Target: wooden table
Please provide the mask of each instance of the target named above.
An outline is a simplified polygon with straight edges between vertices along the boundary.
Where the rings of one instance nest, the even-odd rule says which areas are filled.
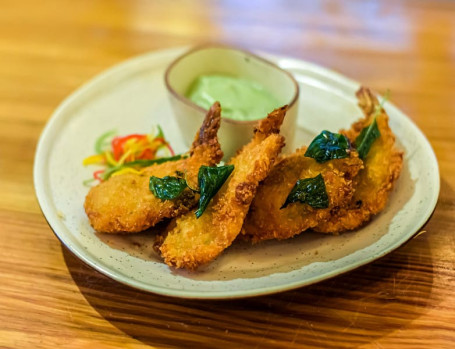
[[[65,0],[43,1],[20,0],[2,2],[0,20],[0,346],[21,348],[56,347],[219,347],[225,346],[255,348],[296,347],[448,348],[455,346],[455,97],[455,3],[451,1],[192,1],[69,1]],[[35,198],[32,176],[34,153],[39,135],[52,112],[65,97],[87,80],[109,67],[130,57],[152,50],[207,41],[224,42],[304,59],[332,68],[379,91],[393,90],[392,100],[407,113],[429,138],[438,158],[441,175],[441,194],[433,217],[416,237],[388,256],[352,272],[315,285],[279,294],[243,300],[223,301],[205,301],[174,299],[138,291],[115,282],[86,266],[61,245],[45,221]]]

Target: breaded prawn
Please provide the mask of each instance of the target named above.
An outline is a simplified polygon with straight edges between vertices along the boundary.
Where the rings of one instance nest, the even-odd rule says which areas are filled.
[[[313,230],[326,233],[337,233],[358,228],[371,219],[373,215],[377,214],[384,209],[389,195],[402,169],[403,153],[395,147],[395,137],[388,123],[388,115],[368,88],[361,87],[356,94],[359,104],[365,115],[363,119],[353,124],[349,130],[343,132],[353,143],[364,128],[368,126],[376,119],[380,135],[373,143],[364,160],[365,167],[355,179],[355,190],[354,195],[347,207],[333,211],[329,220],[320,222]]]
[[[304,157],[307,147],[303,147],[292,154],[284,156],[275,164],[269,175],[259,187],[251,206],[242,230],[243,237],[254,242],[271,239],[287,239],[317,225],[322,221],[331,218],[331,211],[348,204],[353,196],[353,179],[363,166],[363,162],[359,159],[357,152],[352,150],[347,158],[330,160],[324,163],[319,163],[312,158]],[[295,184],[300,179],[313,178],[320,174],[323,176],[329,203],[328,208],[322,209],[298,202],[290,204],[284,208],[282,207]]]
[[[163,240],[159,249],[166,263],[171,266],[178,268],[194,269],[214,259],[225,249],[230,246],[239,233],[251,202],[256,193],[257,186],[268,174],[279,153],[284,145],[284,138],[278,134],[287,109],[287,107],[282,107],[269,114],[267,118],[261,121],[251,142],[243,147],[228,163],[234,165],[233,172],[212,200],[200,218],[196,218],[195,212],[189,212],[176,219],[173,226]]]
[[[154,176],[158,177],[175,176],[177,172],[185,173],[186,179],[192,188],[197,188],[197,176],[200,166],[205,165],[211,166],[217,164],[223,156],[217,136],[217,132],[219,128],[221,119],[221,107],[217,101],[208,112],[189,152],[189,157],[175,161],[171,161],[160,164],[153,165],[144,169],[140,174],[128,173],[112,177],[91,189],[86,198],[84,207],[91,224],[96,231],[106,233],[128,233],[139,232],[153,226],[165,218],[172,218],[186,212],[197,204],[198,196],[188,189],[179,199],[163,201],[155,197],[149,190],[149,177]]]

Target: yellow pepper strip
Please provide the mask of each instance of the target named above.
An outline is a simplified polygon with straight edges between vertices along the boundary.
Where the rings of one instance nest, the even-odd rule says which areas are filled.
[[[133,168],[129,167],[125,168],[124,168],[118,171],[113,173],[111,176],[112,177],[126,173],[130,173],[141,174],[142,172],[141,170],[137,170]]]
[[[151,142],[150,145],[151,147],[155,147],[157,148],[163,145],[163,142],[161,141],[157,141],[155,140]]]
[[[123,165],[125,161],[128,157],[129,156],[130,156],[132,152],[133,151],[129,150],[125,152],[119,160],[118,163],[119,165]]]
[[[113,157],[111,152],[110,151],[106,151],[104,154],[106,158],[108,165],[113,166],[117,166],[118,164]]]
[[[105,158],[103,154],[97,154],[88,157],[83,160],[83,165],[85,166],[95,164],[104,164],[105,162]]]
[[[124,145],[124,153],[119,161],[119,162],[123,160],[125,162],[134,161],[138,155],[142,154],[142,149],[144,142],[133,138],[128,140],[127,140]]]

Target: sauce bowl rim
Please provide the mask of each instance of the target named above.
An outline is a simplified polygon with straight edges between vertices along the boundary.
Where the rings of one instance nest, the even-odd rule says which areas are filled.
[[[230,45],[220,44],[203,44],[201,45],[194,46],[171,62],[165,71],[164,80],[167,90],[180,101],[194,109],[198,110],[202,113],[206,113],[208,111],[201,107],[175,90],[169,81],[169,76],[172,69],[180,62],[188,56],[202,50],[213,48],[219,48],[228,50],[237,51],[252,57],[268,65],[272,68],[276,69],[280,71],[290,78],[294,86],[294,93],[290,103],[287,105],[289,110],[295,103],[298,99],[300,91],[299,90],[299,86],[293,75],[272,62],[250,51]],[[222,121],[234,124],[249,125],[257,124],[257,122],[267,117],[267,115],[262,118],[253,120],[235,120],[224,116]]]

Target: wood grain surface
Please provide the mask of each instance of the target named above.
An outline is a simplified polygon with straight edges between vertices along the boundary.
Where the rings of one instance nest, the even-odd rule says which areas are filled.
[[[455,2],[451,1],[175,1],[18,0],[1,2],[0,27],[0,346],[9,348],[104,347],[146,348],[211,347],[279,348],[304,347],[327,348],[454,348],[455,342]],[[305,59],[329,67],[380,91],[391,88],[393,102],[405,111],[427,136],[436,152],[441,171],[441,193],[434,215],[418,235],[396,251],[377,261],[359,269],[316,285],[274,295],[234,301],[206,301],[174,299],[138,291],[115,282],[86,266],[61,245],[45,221],[35,197],[32,176],[34,152],[40,133],[53,111],[65,97],[86,81],[107,68],[130,57],[156,49],[214,41]]]

